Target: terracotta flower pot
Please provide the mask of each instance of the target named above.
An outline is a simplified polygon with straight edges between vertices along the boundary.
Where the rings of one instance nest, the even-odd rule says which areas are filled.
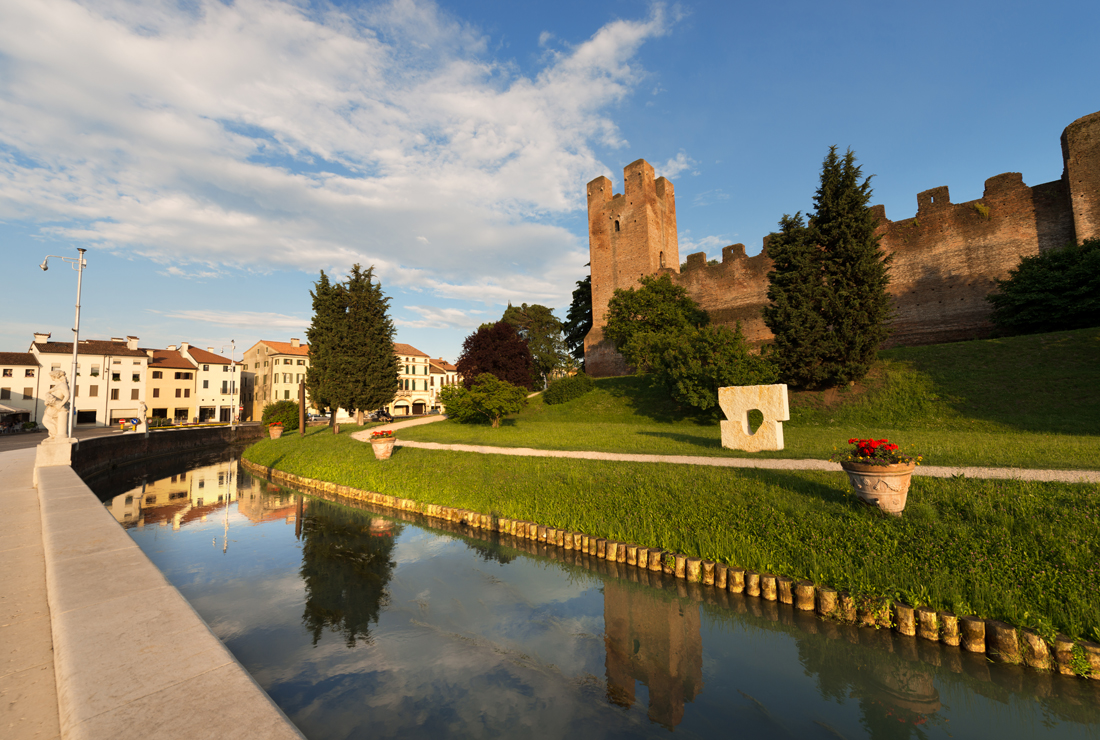
[[[283,433],[284,427],[280,426],[269,426],[268,428],[270,439],[277,439],[281,437]]]
[[[375,455],[378,460],[386,460],[390,458],[393,452],[396,440],[397,439],[393,437],[371,440],[373,450]]]
[[[881,511],[894,516],[900,516],[905,507],[912,474],[915,468],[915,463],[896,464],[883,466],[849,462],[841,462],[842,467],[848,475],[858,497],[865,503],[877,506]]]

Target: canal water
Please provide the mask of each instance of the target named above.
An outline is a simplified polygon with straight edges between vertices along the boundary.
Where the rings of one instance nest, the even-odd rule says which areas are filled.
[[[1027,671],[891,633],[825,622],[783,606],[583,558],[484,533],[475,538],[454,525],[355,504],[304,496],[246,474],[229,451],[92,481],[104,504],[309,740],[356,738],[853,738],[1100,738],[1100,682]]]

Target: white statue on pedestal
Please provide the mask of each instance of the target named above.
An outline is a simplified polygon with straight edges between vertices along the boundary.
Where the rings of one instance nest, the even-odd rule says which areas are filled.
[[[68,417],[70,392],[65,372],[59,369],[51,371],[50,376],[54,383],[46,395],[43,423],[49,434],[49,440],[64,440],[68,438]]]
[[[138,407],[138,423],[134,426],[134,431],[140,433],[145,433],[147,430],[147,421],[146,417],[147,411],[147,406],[144,401],[140,401]]]

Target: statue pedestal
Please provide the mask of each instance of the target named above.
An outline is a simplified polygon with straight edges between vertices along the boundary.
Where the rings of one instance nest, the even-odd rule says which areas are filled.
[[[74,438],[61,438],[57,439],[48,438],[37,446],[35,466],[33,477],[33,486],[38,487],[38,470],[43,467],[58,466],[71,466],[71,452],[73,444],[78,441]]]

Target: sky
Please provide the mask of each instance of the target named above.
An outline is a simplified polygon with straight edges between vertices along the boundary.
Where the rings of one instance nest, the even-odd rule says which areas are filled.
[[[59,258],[38,269],[46,255],[70,257],[87,248],[82,287],[81,338],[138,337],[143,348],[188,342],[236,356],[259,340],[304,339],[312,314],[310,291],[322,271],[339,280],[357,263],[369,267],[389,298],[398,340],[453,362],[477,325],[499,319],[509,302],[547,304],[564,320],[575,284],[588,273],[586,182],[605,174],[621,193],[623,166],[643,157],[675,185],[681,261],[696,251],[718,259],[724,245],[743,242],[753,255],[784,213],[810,210],[821,163],[831,145],[853,149],[889,219],[913,217],[918,192],[946,184],[955,203],[981,197],[986,178],[1019,171],[1029,186],[1054,180],[1063,173],[1059,135],[1073,120],[1100,109],[1094,33],[1100,22],[1100,2],[937,1],[601,2],[442,1],[316,2],[277,0],[7,0],[0,13],[0,351],[26,351],[37,330],[71,342],[77,275]]]

